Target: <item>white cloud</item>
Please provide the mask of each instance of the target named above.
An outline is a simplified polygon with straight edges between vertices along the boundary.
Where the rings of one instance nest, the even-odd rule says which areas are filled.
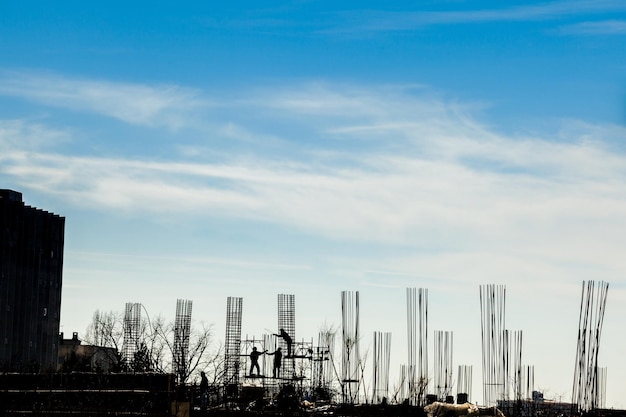
[[[152,127],[166,127],[174,129],[180,128],[193,121],[189,115],[194,109],[207,105],[194,90],[173,85],[165,85],[153,86],[116,82],[69,78],[53,74],[33,73],[1,72],[0,77],[0,95],[12,96],[54,107],[59,107],[81,112],[88,112],[118,119],[127,123]]]
[[[77,204],[129,213],[151,213],[157,217],[175,212],[195,217],[220,216],[278,224],[314,235],[339,239],[372,241],[475,250],[533,247],[550,255],[556,245],[582,252],[586,242],[595,241],[597,257],[611,256],[625,226],[621,214],[626,208],[626,159],[622,153],[614,153],[604,141],[607,131],[615,137],[626,136],[623,128],[589,126],[568,122],[567,140],[555,141],[541,137],[511,137],[492,130],[472,117],[470,108],[435,99],[385,90],[349,89],[344,86],[305,87],[303,91],[285,90],[263,100],[251,99],[246,105],[246,113],[256,112],[301,129],[307,126],[315,137],[332,132],[336,140],[351,140],[353,145],[303,151],[292,157],[288,155],[228,156],[212,162],[175,159],[161,161],[14,151],[1,154],[2,172],[29,188],[56,194]],[[267,128],[245,126],[246,137],[268,136]],[[375,146],[359,150],[363,132]],[[0,143],[14,142],[15,133],[3,133]],[[583,243],[575,237],[588,236]]]
[[[626,7],[621,0],[562,0],[531,4],[509,5],[505,3],[503,7],[483,8],[471,8],[477,2],[447,2],[426,4],[418,3],[408,3],[404,10],[374,5],[368,7],[338,12],[337,15],[327,14],[318,14],[314,20],[298,23],[297,29],[322,34],[366,34],[370,32],[397,31],[413,30],[435,25],[464,24],[471,24],[495,22],[519,22],[557,20],[572,18],[582,15],[602,14],[625,11]],[[236,18],[229,21],[224,19],[220,24],[238,28],[245,27],[262,27],[266,31],[286,28],[285,24],[294,29],[293,23],[284,17],[280,11],[268,9],[264,12],[274,16],[267,18]],[[455,10],[455,3],[459,5]]]
[[[53,129],[42,124],[28,120],[0,120],[0,153],[11,152],[16,149],[42,149],[49,148],[53,149],[60,145],[71,141],[72,133],[68,130]]]
[[[532,21],[560,19],[585,14],[599,14],[626,10],[626,6],[623,2],[615,0],[575,0],[571,1],[557,1],[534,5],[515,6],[491,9],[479,9],[436,11],[415,11],[407,10],[395,12],[379,11],[354,12],[348,13],[349,21],[341,27],[325,31],[334,33],[339,32],[367,32],[411,30],[425,26],[447,24],[499,22],[516,21]]]
[[[566,35],[622,35],[626,34],[626,21],[622,20],[604,20],[602,21],[581,22],[576,24],[566,25],[559,28],[559,33]]]

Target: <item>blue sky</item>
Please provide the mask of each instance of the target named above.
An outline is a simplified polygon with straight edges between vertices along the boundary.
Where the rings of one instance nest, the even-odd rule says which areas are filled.
[[[474,365],[474,400],[482,397],[479,286],[490,283],[507,285],[507,328],[524,331],[523,363],[535,366],[535,386],[550,398],[570,400],[582,280],[607,281],[610,285],[599,364],[608,368],[607,405],[624,408],[626,362],[623,356],[626,297],[623,278],[626,223],[626,4],[618,0],[523,2],[443,1],[401,2],[249,2],[107,3],[10,1],[0,3],[0,187],[22,191],[26,203],[67,217],[62,318],[63,331],[83,333],[95,309],[120,311],[126,302],[142,302],[151,315],[173,316],[177,297],[194,300],[194,320],[214,323],[217,340],[224,334],[226,296],[244,297],[244,335],[258,337],[276,326],[276,294],[296,294],[296,338],[315,338],[323,324],[341,324],[340,291],[361,291],[363,347],[371,343],[371,331],[392,331],[393,369],[399,369],[406,355],[405,288],[428,288],[430,328],[455,332],[454,364]]]

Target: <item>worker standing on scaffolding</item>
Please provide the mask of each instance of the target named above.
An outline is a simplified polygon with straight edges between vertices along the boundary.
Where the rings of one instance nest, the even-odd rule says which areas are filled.
[[[274,355],[273,377],[274,378],[276,378],[280,376],[280,371],[282,360],[282,350],[279,346],[274,353],[266,353],[269,355]]]
[[[291,357],[292,338],[289,335],[282,327],[279,331],[279,334],[274,334],[275,336],[283,338],[287,345],[287,357]]]
[[[250,376],[253,376],[253,371],[256,366],[257,374],[258,375],[260,375],[260,369],[258,361],[261,354],[263,354],[267,352],[268,351],[259,352],[256,347],[253,347],[251,352],[249,355],[251,363],[250,368],[250,373],[249,371]]]

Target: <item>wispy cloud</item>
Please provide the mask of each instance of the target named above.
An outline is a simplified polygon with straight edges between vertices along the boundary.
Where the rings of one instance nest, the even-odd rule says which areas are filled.
[[[111,264],[118,263],[130,265],[137,263],[138,260],[146,264],[153,263],[157,261],[163,261],[180,268],[180,265],[192,265],[196,266],[211,265],[228,268],[250,270],[308,270],[312,266],[303,264],[281,264],[250,260],[217,258],[213,258],[205,256],[200,257],[184,256],[158,256],[112,253],[72,251],[71,255],[74,260],[80,263],[92,263]]]
[[[626,137],[625,129],[618,126],[595,126],[569,121],[560,141],[551,140],[560,132],[531,136],[506,136],[477,121],[467,106],[398,91],[359,88],[353,89],[337,85],[322,88],[307,86],[272,93],[263,99],[251,98],[246,104],[246,135],[269,135],[273,119],[319,139],[332,135],[322,148],[302,147],[299,153],[257,155],[225,154],[218,160],[206,161],[173,155],[169,160],[127,159],[96,155],[74,156],[20,149],[15,140],[20,131],[0,136],[5,151],[0,156],[0,173],[27,188],[53,193],[75,204],[139,215],[149,213],[157,220],[178,212],[177,219],[197,219],[205,216],[243,219],[281,225],[317,237],[414,245],[418,247],[481,248],[510,245],[551,253],[560,245],[574,249],[582,243],[575,236],[593,236],[598,242],[598,258],[612,255],[626,225],[622,215],[626,207],[626,156],[612,149],[606,138]],[[342,146],[342,142],[362,143],[364,134],[371,146]],[[249,122],[251,111],[264,121],[261,126]],[[298,142],[298,136],[291,138],[293,148]]]
[[[70,142],[72,138],[72,132],[65,130],[54,129],[31,120],[19,120],[0,120],[0,152],[10,152],[16,149],[36,149],[41,150],[47,148],[53,149],[63,143]]]
[[[496,8],[490,9],[439,10],[421,11],[408,10],[395,12],[381,11],[362,11],[348,13],[348,22],[341,27],[330,30],[338,32],[381,31],[393,31],[410,30],[425,26],[446,24],[527,21],[558,19],[580,15],[599,14],[622,11],[626,10],[626,6],[623,2],[612,0],[575,0],[573,1],[563,1],[547,2],[543,4]]]
[[[626,21],[622,20],[603,20],[605,21],[582,22],[563,26],[559,28],[559,33],[566,35],[622,35],[626,34]]]
[[[5,72],[0,72],[0,95],[12,96],[50,106],[97,114],[118,119],[127,123],[153,127],[167,127],[175,129],[182,127],[193,119],[188,116],[193,110],[208,104],[194,90],[173,85],[163,85],[155,86],[83,79],[70,78],[48,73]]]

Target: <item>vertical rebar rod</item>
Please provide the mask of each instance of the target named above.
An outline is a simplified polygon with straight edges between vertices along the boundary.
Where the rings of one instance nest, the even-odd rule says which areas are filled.
[[[513,387],[513,391],[514,399],[518,402],[522,400],[523,390],[523,376],[522,353],[522,349],[523,345],[522,341],[523,331],[512,331],[513,343],[512,349],[513,359],[513,370],[514,374],[512,379]]]

